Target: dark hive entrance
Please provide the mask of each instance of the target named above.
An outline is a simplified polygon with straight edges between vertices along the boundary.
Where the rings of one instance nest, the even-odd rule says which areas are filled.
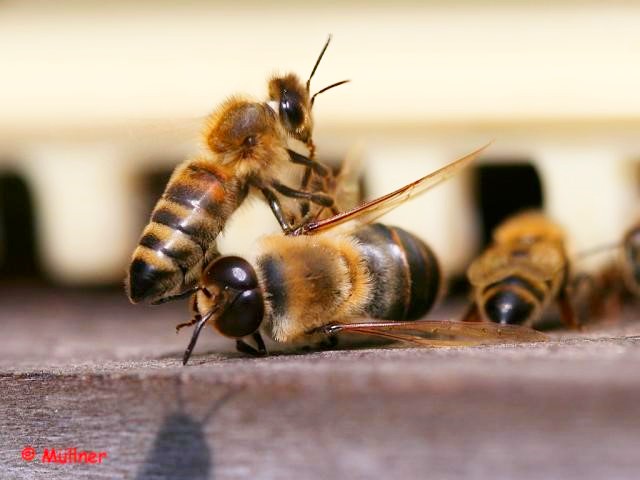
[[[492,231],[496,226],[509,216],[517,212],[528,209],[540,209],[544,207],[541,181],[537,171],[533,165],[524,162],[512,163],[501,162],[500,164],[494,164],[482,165],[476,169],[474,180],[474,197],[480,216],[482,231],[482,247],[490,244]]]
[[[34,206],[31,193],[27,184],[22,177],[14,173],[2,173],[0,177],[0,280],[15,279],[31,280],[41,278],[42,274],[37,249]]]

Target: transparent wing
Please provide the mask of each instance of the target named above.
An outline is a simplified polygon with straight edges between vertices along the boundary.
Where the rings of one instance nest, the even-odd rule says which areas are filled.
[[[425,320],[421,321],[395,322],[371,322],[344,324],[332,324],[323,328],[322,332],[327,334],[350,333],[369,335],[426,347],[451,346],[466,346],[497,343],[532,342],[543,342],[548,340],[547,336],[542,333],[527,327],[516,325],[503,325],[487,322],[480,322],[476,323],[455,321]]]
[[[361,144],[357,144],[349,150],[343,161],[336,179],[336,184],[334,196],[336,204],[340,210],[352,209],[361,203],[362,200],[360,188],[360,182],[363,171],[363,149]]]
[[[302,226],[292,233],[296,235],[310,235],[319,233],[356,219],[364,223],[369,223],[373,221],[414,196],[421,194],[453,176],[466,167],[480,155],[490,144],[483,147],[411,183],[383,196],[365,203],[355,208],[338,214],[323,220],[310,222]]]

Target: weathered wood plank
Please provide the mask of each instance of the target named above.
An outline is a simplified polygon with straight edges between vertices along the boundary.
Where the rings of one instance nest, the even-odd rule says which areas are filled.
[[[640,409],[639,404],[640,330],[638,326],[559,338],[546,344],[440,349],[377,349],[334,351],[251,359],[218,350],[229,343],[205,343],[191,366],[183,368],[179,359],[185,341],[170,332],[178,309],[137,309],[96,297],[89,303],[63,303],[47,317],[28,306],[28,327],[18,307],[3,324],[12,345],[0,353],[0,462],[2,478],[216,479],[267,478],[560,478],[567,479],[636,478],[640,469]],[[105,451],[108,455],[102,464],[48,464],[40,461],[44,447]],[[29,463],[20,458],[24,445],[32,445],[39,455]],[[61,324],[78,328],[68,337],[54,335]],[[40,350],[21,353],[19,346],[30,342]],[[89,309],[93,323],[80,327]]]

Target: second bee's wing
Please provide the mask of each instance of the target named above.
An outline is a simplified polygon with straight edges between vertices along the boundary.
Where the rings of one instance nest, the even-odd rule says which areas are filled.
[[[312,235],[343,224],[349,221],[357,219],[364,223],[368,223],[373,221],[410,198],[424,192],[451,177],[467,166],[481,154],[491,144],[487,144],[481,148],[435,171],[388,194],[364,203],[359,206],[323,220],[310,222],[302,226],[292,233],[296,235]]]
[[[529,342],[540,342],[547,341],[548,337],[542,333],[527,327],[516,325],[504,325],[488,322],[480,322],[476,323],[453,321],[425,320],[421,321],[389,322],[373,322],[342,324],[331,324],[324,327],[320,330],[325,334],[354,333],[380,337],[395,341],[399,341],[423,347],[464,346],[498,343]]]

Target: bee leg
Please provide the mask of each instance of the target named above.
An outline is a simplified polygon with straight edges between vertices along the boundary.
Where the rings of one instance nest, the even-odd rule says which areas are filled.
[[[462,322],[482,322],[483,320],[481,316],[477,307],[477,303],[473,302],[462,317]]]
[[[176,325],[176,333],[178,333],[180,329],[190,326],[194,325],[199,321],[202,319],[201,315],[197,314],[196,313],[190,322],[182,323]]]
[[[288,152],[291,162],[295,164],[305,165],[305,170],[300,187],[300,190],[306,191],[309,185],[312,172],[314,172],[321,177],[325,177],[329,175],[330,172],[328,168],[321,163],[308,157],[299,154],[289,149]],[[301,216],[305,216],[309,211],[309,202],[305,201],[301,203],[300,208]]]
[[[274,215],[279,223],[282,230],[285,234],[289,234],[293,230],[292,225],[288,222],[286,218],[281,204],[274,192],[268,188],[264,187],[261,190]]]
[[[309,158],[289,149],[288,152],[291,162],[295,164],[305,165],[308,170],[313,170],[317,174],[322,177],[327,176],[330,172],[329,168],[324,165],[316,160]]]
[[[581,330],[581,324],[579,323],[577,318],[566,288],[564,288],[559,292],[558,299],[558,303],[562,320],[565,324],[568,327],[575,330]]]
[[[267,352],[264,344],[260,338],[261,345],[257,341],[258,345],[258,349],[257,349],[240,339],[236,340],[236,347],[237,351],[243,353],[257,357],[261,356],[265,356]]]
[[[311,176],[312,171],[310,167],[306,167],[301,183],[300,190],[307,190]],[[309,213],[310,205],[308,201],[302,201],[300,207],[301,216],[304,217]]]
[[[306,192],[308,191],[297,190],[282,184],[276,181],[272,183],[273,188],[283,195],[291,198],[307,200],[318,205],[325,207],[332,207],[334,203],[334,199],[329,195],[322,193]]]
[[[265,355],[267,354],[267,350],[264,342],[260,333],[259,332],[255,332],[252,336],[258,347],[258,351],[261,355]]]
[[[329,335],[318,344],[319,348],[325,349],[329,350],[334,349],[338,346],[339,340],[337,335]]]

